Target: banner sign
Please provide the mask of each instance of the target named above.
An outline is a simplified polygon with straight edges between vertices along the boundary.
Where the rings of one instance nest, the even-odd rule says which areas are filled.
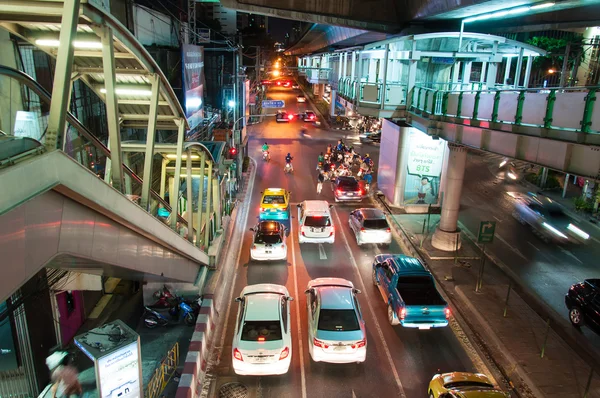
[[[184,99],[184,107],[186,116],[191,129],[193,129],[201,123],[204,116],[203,88],[205,84],[203,47],[189,44],[182,44],[182,56]]]

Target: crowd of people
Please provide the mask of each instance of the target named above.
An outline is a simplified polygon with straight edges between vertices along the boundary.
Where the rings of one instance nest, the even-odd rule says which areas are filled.
[[[362,156],[356,152],[352,146],[347,146],[341,138],[335,146],[328,145],[325,153],[321,152],[317,160],[317,169],[319,173],[317,179],[317,193],[321,192],[323,182],[341,176],[350,176],[355,175],[358,180],[363,180],[366,188],[368,190],[372,181],[372,176],[374,163],[369,154]]]

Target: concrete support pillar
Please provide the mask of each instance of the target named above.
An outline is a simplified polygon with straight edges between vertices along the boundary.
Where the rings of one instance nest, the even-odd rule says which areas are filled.
[[[193,218],[193,200],[192,177],[192,152],[188,149],[186,152],[186,197],[187,205],[186,212],[188,228],[187,241],[193,242],[194,237]]]
[[[451,90],[456,90],[460,88],[457,85],[459,81],[460,71],[461,62],[456,61],[453,66],[452,77],[452,81]]]
[[[159,194],[160,192],[160,196],[163,200],[165,197],[166,177],[166,169],[167,165],[169,162],[169,160],[163,158],[162,161],[161,168],[160,189]]]
[[[562,198],[565,198],[566,196],[567,191],[569,183],[569,179],[570,175],[567,173],[565,176],[563,189],[562,194]]]
[[[106,27],[101,28],[102,56],[105,88],[106,92],[105,97],[108,130],[111,152],[111,180],[113,188],[121,192],[123,191],[123,180],[122,159],[120,129],[118,105],[116,93],[116,76],[115,72],[116,68],[114,56],[114,46],[112,29]]]
[[[211,210],[212,204],[211,206],[212,180],[213,180],[212,173],[213,162],[210,160],[208,165],[207,182],[207,197],[206,204],[205,221],[206,225],[204,233],[205,233],[204,244],[207,249],[210,245],[210,222]]]
[[[184,119],[178,119],[178,134],[177,138],[176,161],[173,183],[173,189],[170,195],[170,203],[172,211],[170,220],[171,228],[177,232],[177,226],[179,198],[181,168],[185,131],[186,124]]]
[[[341,52],[338,57],[338,80],[345,76],[342,74],[343,60],[343,58]],[[339,87],[338,88],[339,90]]]
[[[386,91],[387,80],[387,76],[389,57],[389,42],[385,47],[385,55],[384,57],[382,69],[383,69],[382,74],[382,84],[380,94],[380,100],[381,102],[380,109],[384,109],[387,90]]]
[[[432,245],[437,249],[449,251],[453,251],[460,247],[460,231],[457,230],[457,225],[460,206],[460,200],[467,157],[467,149],[459,145],[448,143],[449,151],[448,165],[446,171],[446,189],[444,195],[439,226],[434,233],[432,237]]]
[[[527,59],[526,70],[525,68],[524,82],[523,87],[528,88],[530,84],[531,70],[534,57],[528,55]]]
[[[512,59],[512,57],[506,57],[505,60],[506,60],[504,72],[504,78],[502,83],[503,85],[507,85],[509,83],[507,83],[510,77],[510,71]]]
[[[152,92],[151,96],[149,114],[144,163],[142,188],[141,201],[140,203],[141,207],[147,211],[150,209],[150,192],[153,179],[152,176],[155,136],[156,132],[158,104],[160,85],[160,78],[156,73],[152,77]]]
[[[71,79],[72,73],[74,50],[72,43],[76,33],[80,10],[80,0],[65,0],[64,4],[59,37],[59,45],[57,53],[52,92],[52,100],[50,106],[50,111],[48,121],[48,125],[44,144],[47,150],[50,151],[57,149],[58,134],[64,134],[66,123],[66,115],[69,108],[70,92],[72,89]]]
[[[104,181],[108,184],[110,184],[111,178],[111,160],[109,156],[108,155],[105,159],[104,177]],[[110,152],[111,149],[110,144],[110,140],[108,140],[107,144],[107,148]]]
[[[202,241],[202,214],[204,198],[204,187],[205,173],[206,157],[206,153],[203,151],[201,155],[200,177],[199,186],[198,201],[197,218],[196,241],[196,247],[202,247],[201,243]]]
[[[518,58],[517,60],[516,71],[515,75],[514,88],[515,88],[519,87],[521,75],[522,64],[523,60],[524,48],[522,47],[519,52]]]
[[[124,193],[128,195],[132,195],[132,181],[130,176],[126,173],[124,173]],[[128,167],[130,167],[130,165],[128,153],[124,153],[123,158],[123,164],[127,166]]]
[[[337,90],[332,89],[331,91],[330,102],[330,116],[335,116],[336,114],[336,107],[335,102],[336,104]]]
[[[215,224],[215,229],[217,230],[221,229],[221,215],[222,217],[221,210],[221,189],[218,176],[214,175],[214,180],[212,184],[213,186],[213,195]]]
[[[462,89],[468,89],[467,85],[470,83],[470,79],[472,66],[472,61],[466,61],[463,68],[462,75],[462,82],[461,80],[462,85]]]

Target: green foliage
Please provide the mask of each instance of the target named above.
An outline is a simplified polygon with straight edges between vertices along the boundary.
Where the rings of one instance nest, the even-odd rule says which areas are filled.
[[[583,43],[583,36],[574,33],[561,38],[557,38],[542,36],[535,36],[526,40],[527,44],[530,44],[540,48],[548,52],[548,55],[544,56],[535,57],[533,64],[534,69],[540,68],[545,70],[554,67],[561,67],[563,62],[565,52],[568,43],[571,43],[571,48],[569,54],[569,63],[575,62]],[[585,53],[581,53],[581,61],[585,60]]]
[[[573,202],[575,206],[575,210],[578,211],[591,212],[593,209],[593,201],[587,199],[580,196],[573,198]]]
[[[556,177],[552,176],[548,176],[544,189],[551,190],[561,189],[562,187],[559,180]]]

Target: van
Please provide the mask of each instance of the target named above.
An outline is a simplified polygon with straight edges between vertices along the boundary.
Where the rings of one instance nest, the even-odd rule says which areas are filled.
[[[307,200],[297,205],[298,213],[299,229],[298,233],[299,243],[328,243],[333,244],[335,240],[335,230],[332,217],[330,211],[331,206],[327,201],[317,200]]]

